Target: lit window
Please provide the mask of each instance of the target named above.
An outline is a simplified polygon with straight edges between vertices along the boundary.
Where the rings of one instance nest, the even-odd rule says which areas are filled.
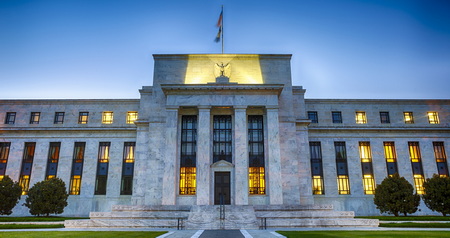
[[[46,178],[47,180],[52,178],[56,177],[58,164],[59,160],[60,149],[61,143],[59,142],[50,142],[48,157],[47,161]]]
[[[308,119],[311,120],[311,123],[318,123],[318,116],[317,111],[308,111]]]
[[[264,151],[263,116],[259,115],[248,115],[248,135],[249,169],[249,194],[254,195],[264,195],[266,191],[265,190],[265,170]]]
[[[424,176],[422,164],[421,159],[421,155],[420,151],[419,142],[408,142],[409,151],[412,169],[414,180],[416,190],[418,194],[423,194],[423,188]]]
[[[193,115],[194,116],[182,115],[181,136],[180,165],[179,195],[196,195],[196,151],[197,143],[196,145],[197,131],[197,116]]]
[[[394,142],[383,142],[384,144],[384,151],[387,167],[387,172],[389,176],[393,176],[396,173],[398,173],[397,163],[396,159],[396,155],[395,146]]]
[[[72,164],[71,177],[69,189],[69,194],[72,195],[80,195],[80,189],[82,177],[81,177],[83,169],[84,154],[86,143],[84,142],[75,142],[74,152],[73,157]]]
[[[384,124],[386,123],[390,123],[390,119],[389,112],[380,112],[380,122]]]
[[[31,175],[33,162],[35,153],[35,149],[36,143],[34,142],[25,142],[25,146],[23,156],[22,162],[22,166],[20,171],[19,184],[21,185],[22,189],[22,195],[26,195],[28,191],[29,187],[30,177]]]
[[[433,142],[434,152],[438,170],[438,173],[440,177],[448,177],[449,175],[448,171],[447,160],[445,151],[444,142]]]
[[[70,181],[70,187],[69,194],[72,195],[78,195],[80,194],[81,180],[81,176],[79,175],[73,175]]]
[[[102,123],[105,124],[112,124],[113,122],[113,112],[109,111],[105,112],[103,112],[102,115]]]
[[[132,195],[133,179],[134,170],[135,150],[135,142],[125,142],[124,145],[123,161],[122,172],[121,186],[121,190],[120,194],[123,195]]]
[[[371,151],[370,146],[370,142],[359,142],[359,148],[361,163],[363,179],[363,185],[365,194],[374,194],[374,180],[373,169]]]
[[[436,112],[430,112],[426,113],[428,114],[428,119],[430,124],[439,124],[439,120],[438,113]]]
[[[16,113],[17,112],[8,112],[6,113],[5,124],[13,124],[15,123]]]
[[[310,148],[311,166],[312,180],[312,184],[313,194],[324,194],[323,175],[322,155],[321,152],[321,143],[319,142],[310,142],[309,144]]]
[[[406,124],[413,124],[414,122],[413,112],[403,112],[404,116],[404,120]]]
[[[346,175],[338,175],[337,179],[338,187],[338,193],[342,195],[349,194],[350,194],[350,189],[348,176]]]
[[[135,142],[125,142],[124,149],[124,158],[123,158],[125,163],[133,163],[135,158],[134,159],[135,153]]]
[[[333,111],[332,114],[332,122],[335,123],[342,123],[342,115],[340,111]]]
[[[100,142],[99,149],[98,159],[100,163],[105,163],[109,162],[109,156],[110,142]]]
[[[356,112],[356,123],[359,124],[365,124],[367,123],[366,114],[365,112]]]
[[[109,162],[109,158],[110,142],[100,142],[99,145],[98,161],[97,166],[97,172],[95,186],[95,190],[94,194],[99,195],[106,195],[107,184],[108,172]]]
[[[370,147],[370,143],[368,142],[359,142],[359,147],[361,162],[371,162],[372,160],[371,152]]]
[[[129,111],[131,112],[127,112],[127,116],[126,121],[127,124],[133,124],[138,118],[138,112],[134,111]]]
[[[313,194],[318,195],[324,194],[324,191],[323,180],[322,176],[312,176],[313,192]]]
[[[180,192],[179,190],[180,195],[195,195],[196,193],[196,167],[181,167],[180,170]]]
[[[414,178],[415,188],[416,188],[417,194],[424,194],[424,190],[423,186],[424,180],[424,176],[420,174],[414,174]]]
[[[64,117],[65,113],[63,112],[55,112],[54,123],[55,124],[63,124],[64,120]]]
[[[0,163],[2,163],[6,164],[8,160],[9,153],[10,147],[10,142],[0,142]],[[1,171],[0,173],[1,175]]]
[[[375,188],[373,175],[368,174],[363,176],[363,182],[364,190],[365,194],[374,194]]]
[[[261,195],[265,194],[265,171],[264,167],[249,167],[249,194],[254,195]]]
[[[89,112],[79,112],[78,124],[87,124],[88,122]]]
[[[30,124],[39,124],[40,118],[40,112],[31,112],[30,120]]]
[[[22,190],[22,195],[27,195],[29,188],[30,176],[28,175],[21,175],[19,179],[19,185],[21,186]]]
[[[337,173],[338,193],[341,194],[350,194],[350,189],[348,173],[347,159],[346,152],[346,147],[345,142],[334,142],[335,147],[336,167]]]

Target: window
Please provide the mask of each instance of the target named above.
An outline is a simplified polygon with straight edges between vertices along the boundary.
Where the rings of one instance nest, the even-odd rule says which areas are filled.
[[[345,142],[334,142],[335,148],[336,165],[337,171],[337,172],[338,194],[350,194],[350,187],[348,173],[347,159],[346,152],[346,147]]]
[[[39,124],[40,118],[40,112],[31,112],[30,120],[30,124]]]
[[[65,113],[63,112],[55,112],[54,123],[55,124],[63,124],[64,120],[64,117]]]
[[[73,175],[71,178],[70,183],[69,194],[72,195],[78,195],[80,194],[81,182],[81,175]]]
[[[95,187],[95,195],[106,195],[107,178],[108,174],[109,160],[110,142],[100,142],[99,145],[98,159],[97,168],[97,173]]]
[[[435,157],[437,165],[438,173],[440,177],[448,177],[449,175],[448,171],[447,160],[445,151],[444,142],[433,142],[434,152]]]
[[[131,195],[132,193],[133,177],[134,171],[135,149],[135,142],[125,142],[124,144],[123,163],[122,170],[121,191],[121,195]]]
[[[249,195],[265,195],[265,172],[264,149],[264,142],[263,115],[248,115],[248,134],[249,168]]]
[[[16,113],[17,112],[8,112],[6,113],[5,124],[13,124],[15,123]]]
[[[308,119],[312,120],[311,121],[311,123],[318,123],[318,116],[317,111],[308,111]]]
[[[22,189],[22,195],[26,195],[28,191],[29,187],[29,182],[32,170],[32,166],[34,158],[36,142],[25,142],[25,144],[22,162],[22,166],[20,171],[19,184],[21,185]]]
[[[423,186],[424,178],[423,169],[421,159],[421,155],[420,151],[419,142],[408,142],[410,158],[411,162],[413,175],[414,179],[415,187],[418,194],[424,194]]]
[[[217,115],[213,117],[213,161],[214,163],[221,160],[224,160],[232,163],[232,120],[230,115],[221,115],[219,116]]]
[[[197,143],[196,145],[197,129],[197,116],[193,115],[192,116],[184,115],[182,116],[181,135],[181,140],[180,163],[180,174],[179,195],[196,195],[196,151]]]
[[[47,180],[52,178],[56,177],[57,173],[57,169],[59,160],[60,149],[61,143],[59,142],[50,142],[48,157],[47,161],[46,178]]]
[[[380,121],[382,124],[389,123],[390,123],[390,119],[389,112],[380,112]]]
[[[399,173],[398,172],[396,153],[395,146],[394,142],[383,142],[384,146],[384,151],[386,162],[387,168],[387,172],[388,176],[392,177],[395,173]]]
[[[106,111],[102,113],[102,123],[105,124],[112,124],[113,122],[113,112],[109,111]]]
[[[332,122],[335,123],[342,123],[342,115],[340,111],[333,111],[332,114]]]
[[[374,194],[375,188],[374,178],[373,171],[372,158],[371,153],[370,142],[359,142],[359,148],[361,163],[363,179],[363,183],[364,193],[367,194]]]
[[[439,124],[439,120],[438,113],[436,112],[427,112],[429,124]]]
[[[0,180],[2,179],[6,172],[6,168],[8,160],[10,147],[10,142],[0,142]]]
[[[89,113],[90,112],[79,112],[78,124],[86,124],[88,123]]]
[[[311,164],[312,182],[312,186],[313,194],[324,194],[323,173],[322,157],[321,150],[321,143],[319,142],[309,142],[310,150]]]
[[[413,112],[403,112],[404,116],[404,118],[405,124],[413,124],[414,122]]]
[[[133,124],[138,118],[138,112],[134,111],[129,111],[128,113],[127,111],[127,115],[126,122],[128,124]]]
[[[84,142],[75,142],[74,152],[73,157],[72,164],[71,177],[69,190],[69,194],[72,195],[80,195],[81,183],[82,177],[81,177],[83,169],[84,157],[85,145],[87,144]]]
[[[366,118],[366,114],[367,113],[363,112],[359,111],[361,112],[356,112],[356,123],[359,124],[366,124],[367,122]]]

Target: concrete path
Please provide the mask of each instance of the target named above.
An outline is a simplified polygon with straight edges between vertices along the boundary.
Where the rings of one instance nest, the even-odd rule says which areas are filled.
[[[163,235],[157,238],[270,238],[285,237],[272,231],[266,230],[184,230],[178,231],[172,231]]]

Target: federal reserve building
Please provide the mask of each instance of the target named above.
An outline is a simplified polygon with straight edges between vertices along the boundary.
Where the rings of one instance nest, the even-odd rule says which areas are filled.
[[[0,100],[0,178],[7,175],[22,186],[22,199],[13,211],[13,216],[29,216],[28,208],[22,206],[28,190],[37,182],[56,177],[64,181],[70,195],[63,216],[92,217],[85,220],[66,222],[66,227],[176,227],[213,229],[222,227],[238,228],[321,226],[378,226],[378,220],[354,219],[354,216],[380,215],[373,201],[375,188],[385,178],[396,173],[408,180],[419,194],[423,193],[423,181],[435,174],[449,176],[447,156],[450,142],[450,100],[380,99],[308,99],[306,89],[299,85],[292,85],[290,54],[155,54],[153,83],[139,89],[140,98],[126,99]],[[427,208],[422,201],[417,215],[437,214]]]

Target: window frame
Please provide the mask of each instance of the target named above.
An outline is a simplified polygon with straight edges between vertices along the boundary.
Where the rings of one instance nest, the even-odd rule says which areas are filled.
[[[367,124],[367,119],[366,112],[364,111],[356,111],[355,114],[355,123],[358,124]]]
[[[332,123],[339,123],[339,124],[343,123],[342,118],[342,112],[340,111],[333,111],[331,112],[332,114]]]
[[[311,121],[311,123],[318,123],[318,112],[316,111],[308,111],[307,113],[309,121],[310,119]]]
[[[379,112],[380,114],[380,123],[383,124],[390,124],[390,118],[389,111],[381,111]]]
[[[17,115],[16,112],[6,112],[5,120],[5,124],[11,124],[9,125],[15,124],[16,116]]]

